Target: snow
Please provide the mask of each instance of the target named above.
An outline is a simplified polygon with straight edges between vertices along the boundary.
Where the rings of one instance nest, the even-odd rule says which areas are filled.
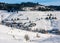
[[[34,28],[43,29],[47,30],[51,30],[53,28],[50,26],[51,24],[49,21],[41,20],[36,22],[35,21],[36,25]],[[43,25],[43,26],[42,27],[42,25]]]
[[[11,13],[9,13],[6,11],[0,10],[0,23],[2,19],[3,20],[7,18],[9,16],[10,16]]]
[[[5,25],[0,25],[0,43],[21,43],[19,42],[24,43],[41,43],[39,42],[44,43],[50,43],[51,40],[51,43],[56,42],[54,43],[59,43],[60,41],[60,36],[58,35],[48,34],[50,33],[46,34],[38,33],[40,37],[38,39],[36,36],[37,32],[35,33],[36,32],[31,32],[18,29],[14,28],[13,29],[12,31],[11,27],[3,26]],[[25,33],[26,34],[29,36],[30,40],[26,42],[24,38]],[[14,36],[14,37],[13,38],[13,36]]]
[[[56,35],[48,33],[44,34],[36,32],[28,31],[19,29],[12,27],[10,27],[0,24],[0,43],[60,43],[60,35]],[[32,27],[33,30],[37,28],[37,29],[41,29],[50,30],[54,27],[51,26],[51,23],[48,19],[48,21],[44,19],[47,15],[47,14],[51,14],[50,13],[57,17],[57,20],[56,20],[58,24],[59,25],[55,25],[59,28],[57,29],[60,29],[60,15],[59,17],[60,11],[47,11],[43,12],[39,11],[18,11],[18,13],[14,12],[9,12],[0,10],[0,23],[1,21],[1,15],[3,15],[3,19],[2,17],[3,21],[5,19],[11,20],[13,18],[14,19],[19,18],[21,19],[15,22],[18,22],[27,23],[25,24],[26,26],[30,24],[29,21],[32,21],[32,23],[36,23],[36,26]],[[24,36],[27,34],[29,36],[29,40],[27,41],[25,41]],[[40,36],[39,39],[36,35],[38,34]],[[29,20],[26,20],[28,16]],[[11,21],[5,21],[8,22],[13,22]],[[23,19],[23,20],[22,21],[22,19]],[[40,20],[39,21],[39,19],[40,19]]]
[[[35,29],[38,28],[39,29],[51,30],[53,27],[51,26],[51,21],[48,20],[48,21],[44,19],[47,17],[48,14],[53,14],[54,17],[57,17],[57,20],[56,20],[58,22],[60,21],[60,16],[59,15],[60,15],[60,11],[43,11],[43,12],[42,11],[18,11],[18,13],[14,12],[13,13],[12,12],[10,16],[8,16],[8,18],[6,19],[11,20],[11,19],[16,19],[19,18],[20,20],[14,21],[18,23],[18,22],[27,23],[28,24],[27,22],[31,21],[32,22],[38,24],[34,27],[33,28],[35,28]],[[57,23],[59,27],[58,29],[60,28],[60,26],[59,26],[60,24],[59,23]],[[28,18],[28,20],[27,19]],[[11,21],[10,21],[11,22]],[[39,24],[39,25],[38,25]],[[43,25],[43,26],[42,25]],[[49,28],[49,29],[48,29]]]

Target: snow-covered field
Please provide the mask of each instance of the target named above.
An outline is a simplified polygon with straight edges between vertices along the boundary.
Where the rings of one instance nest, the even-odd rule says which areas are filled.
[[[7,27],[7,26],[0,25],[0,43],[60,43],[60,35],[47,34],[38,33],[31,32],[18,29],[15,29],[15,27],[12,31],[11,27]],[[25,34],[27,34],[29,36],[29,40],[27,41],[26,42],[24,38]],[[40,37],[36,37],[37,33],[38,34]]]
[[[22,23],[26,23],[27,26],[29,23],[28,22],[31,21],[32,23],[36,23],[36,26],[32,27],[32,30],[36,29],[37,28],[37,29],[45,29],[45,30],[51,30],[52,28],[56,28],[60,30],[60,16],[59,16],[60,15],[60,11],[45,11],[45,12],[42,12],[42,11],[20,11],[17,14],[16,12],[7,12],[7,11],[4,11],[2,10],[0,11],[0,22],[1,22],[1,20],[8,19],[9,21],[6,21],[6,22],[11,22],[11,19],[17,19],[17,18],[20,18],[20,20],[15,20],[15,22],[22,22]],[[13,27],[11,28],[11,27],[8,27],[8,26],[2,25],[0,24],[0,43],[60,43],[60,35],[54,35],[54,34],[46,33],[46,34],[38,33],[38,32],[26,31],[26,30],[21,30]],[[53,25],[56,25],[56,27],[51,26],[51,21],[50,20],[47,21],[47,20],[45,20],[45,17],[47,17],[47,14],[53,14],[54,17],[57,17],[57,19],[55,20],[57,23]],[[24,38],[25,35],[28,35],[29,36],[29,40],[27,41],[25,40],[25,38]],[[37,33],[39,37],[37,37]],[[3,16],[2,18],[1,16]],[[27,20],[27,18],[29,19]],[[57,25],[56,24],[57,24]],[[12,28],[13,28],[13,29]]]
[[[55,24],[60,31],[60,16],[59,16],[60,15],[60,11],[45,11],[45,12],[44,11],[42,12],[42,11],[18,11],[18,13],[17,12],[6,12],[6,11],[0,11],[0,12],[2,12],[2,13],[0,13],[0,15],[3,15],[3,18],[2,17],[0,17],[0,20],[1,20],[1,18],[3,19],[8,19],[9,21],[8,22],[13,22],[11,21],[12,19],[15,20],[15,22],[17,22],[18,23],[19,22],[19,23],[26,23],[28,25],[28,22],[31,21],[32,23],[36,23],[36,26],[32,28],[35,29],[38,28],[39,29],[51,30],[53,27],[51,26],[51,21],[50,20],[45,20],[46,17],[47,17],[48,14],[52,14],[53,15],[53,17],[56,17],[57,19],[55,20],[55,22],[58,22]],[[20,20],[16,20],[18,17]],[[42,26],[42,25],[44,25]],[[54,21],[54,20],[53,21]],[[6,21],[7,22],[7,21]],[[56,24],[57,24],[57,25]],[[48,29],[49,28],[49,29]]]

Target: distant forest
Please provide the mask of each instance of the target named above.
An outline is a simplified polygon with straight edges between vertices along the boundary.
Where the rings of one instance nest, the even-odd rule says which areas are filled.
[[[38,7],[40,8],[36,10],[38,11],[60,11],[60,6],[48,6],[42,5],[38,3],[28,2],[23,2],[19,4],[12,4],[4,3],[0,2],[0,10],[2,10],[13,11],[13,10],[16,11],[23,11],[23,9],[21,8],[26,7],[34,7],[39,5],[40,6],[45,6],[45,8],[42,8]],[[51,9],[48,9],[49,8]],[[54,10],[52,10],[52,9],[53,9]]]

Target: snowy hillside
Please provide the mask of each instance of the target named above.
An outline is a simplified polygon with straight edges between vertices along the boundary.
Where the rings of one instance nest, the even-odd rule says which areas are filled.
[[[58,35],[48,34],[44,34],[38,33],[30,32],[18,29],[13,29],[12,31],[11,27],[7,27],[7,26],[0,25],[0,43],[54,43],[52,42],[56,43],[60,43],[60,36]],[[24,36],[27,34],[29,36],[29,40],[27,41],[25,41]],[[38,34],[39,36],[40,37],[35,36]]]
[[[18,13],[16,12],[9,12],[1,10],[0,11],[0,43],[60,43],[60,11],[47,11],[43,12],[39,11],[18,11]],[[2,21],[2,22],[1,23],[1,21]],[[53,30],[54,29],[56,30]],[[45,32],[45,30],[46,30],[46,31]],[[58,34],[57,35],[57,33],[58,33]]]
[[[6,12],[8,11],[0,10],[0,23],[2,19],[3,20],[7,18],[11,13]]]
[[[60,12],[58,11],[47,11],[43,12],[39,11],[19,11],[17,14],[16,12],[11,14],[7,19],[9,20],[13,20],[12,19],[16,22],[22,23],[20,22],[25,23],[26,23],[30,21],[34,23],[36,23],[36,27],[32,27],[34,28],[38,28],[39,30],[39,28],[43,29],[48,30],[51,29],[50,30],[54,27],[51,27],[51,21],[49,20],[45,20],[45,18],[46,18],[48,14],[52,14],[54,18],[55,17],[58,18],[54,21],[58,22],[60,19],[60,15],[59,17]],[[58,25],[60,24],[58,23],[57,23]],[[42,26],[43,24],[43,28]],[[18,19],[20,20],[17,20]],[[48,28],[49,28],[49,29],[48,29]]]

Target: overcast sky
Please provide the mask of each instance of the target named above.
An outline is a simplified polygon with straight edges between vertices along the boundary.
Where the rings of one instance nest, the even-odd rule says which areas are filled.
[[[60,0],[0,0],[0,2],[11,3],[16,3],[27,2],[35,2],[36,3],[37,2],[44,5],[60,5]]]

